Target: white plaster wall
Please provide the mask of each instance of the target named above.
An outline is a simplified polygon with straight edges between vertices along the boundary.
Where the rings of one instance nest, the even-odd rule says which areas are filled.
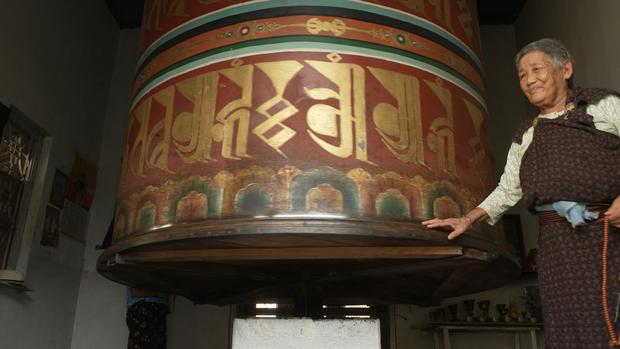
[[[1,3],[0,19],[0,101],[7,105],[14,104],[36,123],[47,131],[52,138],[51,153],[43,187],[44,202],[40,203],[39,215],[34,218],[39,222],[34,238],[24,242],[24,268],[27,286],[34,290],[30,293],[20,293],[4,288],[0,288],[0,348],[36,348],[65,349],[71,346],[72,330],[84,253],[84,244],[62,237],[58,248],[40,246],[42,213],[49,196],[54,169],[58,168],[67,174],[70,170],[76,150],[91,163],[97,164],[110,79],[113,67],[118,29],[104,2],[75,0],[44,2],[33,0],[8,0]],[[105,178],[99,178],[99,185],[105,185]],[[91,215],[99,214],[93,206]]]
[[[381,345],[379,326],[379,320],[322,320],[300,319],[235,319],[234,324],[232,349],[380,349]]]
[[[232,328],[231,326],[234,315],[233,306],[194,305],[191,301],[181,297],[176,297],[173,306],[172,312],[168,317],[168,349],[225,349],[230,348],[230,341]]]
[[[606,87],[620,90],[620,70],[617,65],[620,60],[620,46],[618,42],[617,34],[620,30],[620,23],[618,19],[620,12],[620,1],[614,0],[597,0],[591,1],[569,0],[539,0],[527,2],[515,25],[517,44],[520,47],[532,41],[545,37],[557,38],[567,46],[573,55],[575,62],[575,86],[594,87]]]
[[[487,91],[487,103],[489,110],[489,126],[491,131],[492,151],[495,163],[497,181],[503,171],[506,155],[509,149],[514,131],[525,117],[525,111],[524,106],[525,100],[518,85],[517,75],[512,62],[516,51],[516,45],[514,27],[505,25],[481,26],[480,31],[483,53],[482,61]]]
[[[394,338],[390,339],[396,345],[390,349],[428,349],[433,348],[433,335],[424,329],[428,326],[428,312],[434,308],[405,304],[401,304],[393,307],[393,312],[390,320],[394,329],[392,332]]]
[[[99,162],[99,177],[107,179],[98,185],[95,196],[97,200],[93,207],[99,214],[91,218],[87,239],[85,255],[74,327],[74,333],[71,349],[89,348],[121,348],[126,346],[128,332],[124,322],[125,312],[125,287],[107,280],[96,272],[96,260],[102,252],[94,247],[101,243],[104,238],[114,213],[118,181],[121,169],[121,155],[123,151],[131,94],[131,88],[139,40],[139,30],[121,30],[118,42],[118,46],[107,104],[105,122],[102,129],[103,134]]]

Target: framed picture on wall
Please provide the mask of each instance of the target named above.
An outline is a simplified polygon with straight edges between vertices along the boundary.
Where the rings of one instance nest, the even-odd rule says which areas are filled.
[[[67,199],[82,207],[88,211],[90,208],[94,197],[97,177],[97,168],[89,163],[82,157],[76,153],[74,157],[74,161],[72,169],[69,176],[67,191]]]
[[[68,176],[62,172],[60,170],[56,169],[53,181],[49,202],[56,207],[62,209],[66,193],[67,192]]]

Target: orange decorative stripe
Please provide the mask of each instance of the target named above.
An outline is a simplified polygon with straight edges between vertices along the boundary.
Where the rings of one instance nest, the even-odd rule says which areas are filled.
[[[333,37],[361,41],[398,49],[432,59],[445,65],[455,70],[478,87],[480,91],[484,91],[484,85],[480,74],[466,61],[443,46],[425,38],[393,28],[355,20],[330,17],[306,16],[294,16],[267,19],[259,21],[250,21],[225,27],[198,35],[169,48],[154,58],[140,71],[135,80],[132,93],[134,94],[142,85],[156,74],[177,63],[196,55],[216,48],[259,39],[297,35],[311,35]]]
[[[482,56],[477,23],[476,7],[475,0],[368,0],[358,2],[367,6],[378,5],[374,12],[379,12],[382,7],[400,11],[407,14],[422,18],[440,27],[449,32],[468,46],[479,56]],[[141,55],[149,46],[166,33],[183,24],[191,21],[201,16],[220,10],[224,10],[228,7],[241,6],[248,7],[248,11],[252,10],[252,1],[231,0],[145,0],[143,23],[141,31],[141,46],[139,51]],[[334,8],[342,7],[345,0],[333,1]],[[298,2],[290,0],[288,6],[300,6]],[[317,2],[306,2],[303,6],[317,6]]]

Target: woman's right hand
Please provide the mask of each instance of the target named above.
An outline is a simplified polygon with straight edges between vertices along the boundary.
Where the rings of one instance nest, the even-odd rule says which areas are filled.
[[[604,214],[608,217],[610,225],[620,228],[620,195],[615,199],[610,207]]]
[[[428,220],[422,222],[422,226],[423,225],[428,228],[449,227],[453,229],[448,235],[448,239],[451,240],[457,237],[466,231],[473,223],[471,219],[467,218],[467,216],[462,216],[464,217],[442,219],[436,218]]]

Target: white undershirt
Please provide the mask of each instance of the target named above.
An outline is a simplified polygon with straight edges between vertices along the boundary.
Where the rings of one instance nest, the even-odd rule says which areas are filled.
[[[522,197],[522,193],[519,175],[519,172],[523,155],[531,143],[533,135],[533,127],[530,127],[523,135],[521,144],[512,143],[508,153],[506,165],[497,187],[478,207],[483,209],[489,217],[486,222],[490,224],[495,224],[505,212],[517,203]],[[613,95],[602,99],[596,104],[589,105],[586,110],[588,114],[592,115],[594,125],[596,129],[610,133],[620,137],[620,98]],[[538,116],[539,118],[552,119],[564,114],[565,110],[546,114],[542,114]]]

